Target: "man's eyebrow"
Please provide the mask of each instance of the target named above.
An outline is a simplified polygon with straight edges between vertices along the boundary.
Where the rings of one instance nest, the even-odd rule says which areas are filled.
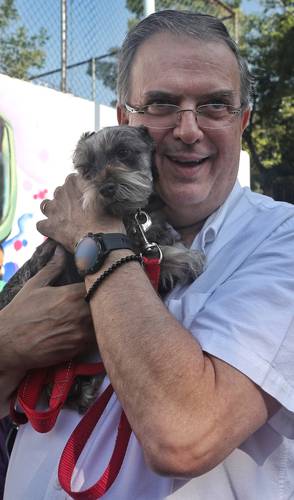
[[[155,90],[153,91],[145,92],[144,97],[146,101],[150,101],[155,100],[153,101],[160,100],[173,100],[171,101],[179,100],[180,98],[180,96],[164,91]]]
[[[241,94],[239,93],[241,92],[225,89],[221,90],[219,90],[199,96],[199,99],[207,99],[205,100],[228,97],[232,99],[237,95]]]
[[[149,91],[144,94],[144,99],[146,102],[160,100],[167,100],[172,102],[179,101],[182,96],[180,95],[171,93],[166,91],[155,90],[153,91]],[[220,89],[218,90],[196,96],[196,100],[203,100],[228,97],[232,99],[241,92],[235,90],[227,89]]]

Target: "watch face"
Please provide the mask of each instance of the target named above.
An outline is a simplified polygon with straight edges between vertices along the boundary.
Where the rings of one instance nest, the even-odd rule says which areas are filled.
[[[102,253],[102,248],[99,241],[95,241],[92,237],[85,237],[77,246],[75,252],[75,261],[77,269],[82,273],[86,272],[90,269],[99,261],[99,257]]]

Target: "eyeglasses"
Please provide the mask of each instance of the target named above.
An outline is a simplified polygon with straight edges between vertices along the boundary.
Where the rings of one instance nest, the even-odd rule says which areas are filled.
[[[125,109],[130,113],[135,114],[139,114],[141,118],[140,122],[147,127],[157,129],[162,129],[175,128],[180,122],[182,112],[192,112],[195,116],[199,128],[204,129],[218,129],[231,126],[236,117],[240,116],[242,110],[242,106],[238,108],[230,105],[220,103],[200,105],[194,109],[185,109],[173,104],[157,104],[157,103],[145,105],[141,107],[133,107],[125,103]]]

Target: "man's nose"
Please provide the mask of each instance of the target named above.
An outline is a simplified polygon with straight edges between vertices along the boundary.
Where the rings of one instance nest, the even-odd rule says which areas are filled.
[[[203,138],[203,133],[202,129],[200,129],[198,125],[195,111],[192,109],[186,109],[179,112],[177,124],[174,130],[174,136],[179,139],[183,142],[187,144],[193,144]]]

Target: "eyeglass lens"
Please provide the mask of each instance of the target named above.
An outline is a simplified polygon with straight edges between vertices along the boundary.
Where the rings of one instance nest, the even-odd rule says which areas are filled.
[[[197,111],[190,109],[181,109],[175,106],[159,105],[157,106],[153,105],[149,111],[147,110],[142,114],[140,114],[140,122],[146,126],[152,128],[174,128],[179,124],[183,113],[188,112],[192,112],[195,116],[199,127],[202,128],[214,129],[226,127],[231,125],[237,113],[232,111],[233,108],[228,106],[211,106],[207,105],[200,107]]]

